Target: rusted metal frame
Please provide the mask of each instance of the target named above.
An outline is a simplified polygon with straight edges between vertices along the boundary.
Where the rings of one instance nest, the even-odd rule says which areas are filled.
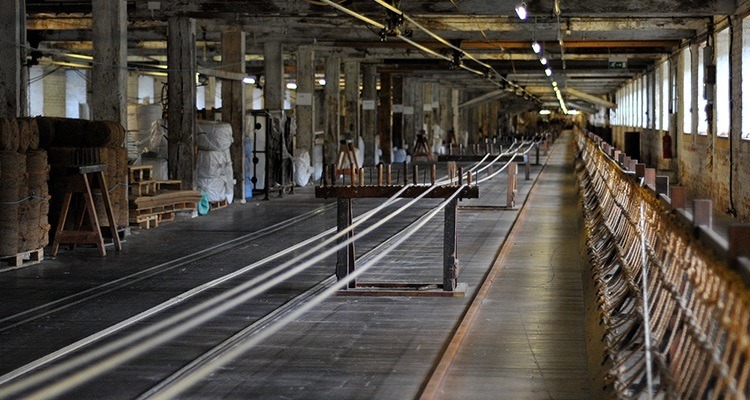
[[[404,186],[319,186],[315,188],[315,194],[316,198],[388,198],[399,192]],[[462,188],[456,185],[441,185],[431,190],[424,198],[447,198],[451,196],[458,190],[461,190],[457,198],[479,198],[479,190],[478,186],[465,186]],[[416,198],[428,190],[432,186],[414,185],[409,185],[405,191],[398,197],[403,198]]]
[[[353,241],[346,246],[337,251],[336,275],[338,280],[346,279],[347,275],[355,271],[355,246]],[[339,198],[337,201],[337,232],[342,232],[352,225],[352,198]],[[337,244],[340,244],[354,237],[354,229],[350,229],[347,234],[342,236],[337,239]],[[353,278],[346,287],[353,288],[357,285]]]
[[[459,264],[457,251],[458,249],[457,226],[458,198],[453,198],[444,209],[444,230],[443,253],[443,291],[455,291],[457,284],[457,280],[459,273]]]

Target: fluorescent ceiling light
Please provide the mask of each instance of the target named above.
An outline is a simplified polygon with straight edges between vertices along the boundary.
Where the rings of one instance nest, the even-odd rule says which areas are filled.
[[[287,89],[294,90],[298,89],[297,88],[297,84],[294,82],[290,82],[286,84]]]
[[[539,113],[541,115],[550,115],[551,113],[551,111],[547,109],[542,109],[544,110],[540,110]]]
[[[256,82],[255,78],[250,76],[243,78],[243,82],[246,84],[255,84]]]
[[[531,46],[534,53],[539,54],[541,51],[541,45],[536,41],[534,41]]]
[[[521,2],[516,5],[515,10],[518,16],[521,20],[525,20],[527,17],[527,13],[526,4],[525,2]]]

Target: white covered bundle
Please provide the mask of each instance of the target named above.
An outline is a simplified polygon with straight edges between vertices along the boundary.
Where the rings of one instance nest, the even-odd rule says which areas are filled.
[[[307,185],[314,170],[313,166],[311,165],[310,154],[306,149],[295,149],[295,153],[293,158],[294,176],[294,181],[297,186],[303,187]]]
[[[218,151],[213,151],[199,150],[196,162],[196,180],[198,188],[206,192],[209,201],[216,201],[227,200],[228,204],[232,202],[234,195],[234,184],[233,171],[230,153],[228,149]]]
[[[223,122],[200,120],[197,125],[198,129],[196,137],[196,143],[199,150],[210,151],[219,151],[229,149],[233,141],[231,125]]]

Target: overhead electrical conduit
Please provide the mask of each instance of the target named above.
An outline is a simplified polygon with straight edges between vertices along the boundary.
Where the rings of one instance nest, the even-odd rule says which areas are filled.
[[[381,0],[374,0],[379,4],[391,11],[398,14],[427,34],[452,49],[460,52],[465,56],[493,73],[515,89],[520,89],[527,95],[538,101],[538,99],[526,91],[518,85],[503,77],[491,66],[483,62],[429,30],[401,11],[397,8]],[[358,19],[379,29],[384,29],[385,25],[345,7],[331,0],[320,0],[321,2],[329,5],[341,11],[346,14]],[[452,58],[439,53],[415,42],[400,34],[396,34],[397,38],[418,49],[433,56],[449,62],[453,62]],[[460,63],[458,67],[474,74],[484,77],[497,86],[501,87],[505,86],[489,77],[487,73],[474,69]]]

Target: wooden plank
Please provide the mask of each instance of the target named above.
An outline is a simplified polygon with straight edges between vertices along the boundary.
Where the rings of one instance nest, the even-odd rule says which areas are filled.
[[[316,198],[388,198],[394,195],[403,188],[400,186],[329,186],[325,187],[319,186],[315,188]],[[426,195],[425,198],[447,198],[453,195],[459,187],[457,186],[438,186]],[[417,197],[429,189],[431,186],[413,186],[408,187],[399,197],[404,198],[413,198]],[[467,186],[462,189],[458,197],[461,198],[479,198],[479,186]]]

